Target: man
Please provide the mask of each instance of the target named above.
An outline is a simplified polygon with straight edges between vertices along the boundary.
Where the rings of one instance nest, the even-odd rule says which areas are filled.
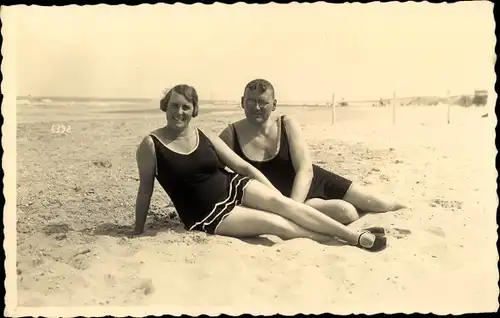
[[[221,139],[242,158],[261,171],[282,194],[295,200],[311,206],[343,224],[348,224],[359,218],[358,211],[367,212],[383,212],[397,210],[406,207],[389,199],[385,199],[370,193],[358,184],[313,164],[305,141],[302,136],[300,126],[295,119],[287,115],[277,117],[271,116],[277,105],[274,87],[270,82],[264,79],[254,79],[246,85],[240,102],[245,114],[244,118],[229,125],[220,135]]]

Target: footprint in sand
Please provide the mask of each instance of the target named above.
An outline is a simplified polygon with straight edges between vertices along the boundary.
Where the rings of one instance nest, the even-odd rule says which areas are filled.
[[[134,284],[128,288],[129,292],[128,291],[125,297],[126,297],[125,303],[136,302],[141,300],[150,295],[154,293],[155,289],[153,283],[152,284],[152,279],[148,278],[149,279],[140,279],[139,282]]]
[[[445,238],[446,236],[446,235],[442,228],[438,227],[426,227],[428,228],[424,228],[424,230],[433,234],[440,237]]]
[[[70,225],[63,223],[51,223],[44,227],[42,231],[47,236],[51,236],[55,239],[60,241],[66,239],[69,232],[73,231],[72,227]]]
[[[84,270],[89,268],[90,266],[90,260],[89,253],[92,251],[88,248],[82,248],[78,250],[72,255],[74,256],[70,258],[67,263],[74,268],[80,270]]]
[[[463,203],[462,201],[450,200],[443,200],[438,198],[434,198],[430,203],[430,204],[432,207],[441,206],[442,208],[454,210],[458,209],[462,209]]]
[[[390,182],[390,178],[386,175],[382,174],[380,175],[379,176],[380,180],[383,181]]]
[[[150,278],[148,279],[142,279],[140,284],[139,285],[136,289],[136,291],[138,291],[144,293],[144,295],[148,295],[154,293],[155,289],[151,279]]]
[[[75,257],[68,263],[74,268],[79,270],[83,270],[82,271],[89,268],[90,267],[90,263],[88,258],[86,256],[82,255],[79,255]]]
[[[387,234],[397,239],[401,239],[411,234],[411,231],[407,229],[395,228],[390,228],[386,230]]]

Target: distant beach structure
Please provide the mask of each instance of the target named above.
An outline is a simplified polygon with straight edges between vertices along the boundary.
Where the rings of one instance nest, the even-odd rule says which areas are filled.
[[[488,91],[486,90],[475,90],[473,95],[461,95],[450,98],[449,103],[453,105],[456,105],[464,107],[469,107],[474,105],[483,107],[487,105],[488,99]]]
[[[488,98],[488,91],[486,90],[475,90],[474,96],[472,100],[472,104],[480,106],[484,106],[487,104]]]
[[[349,106],[349,103],[343,99],[342,100],[338,102],[337,106],[340,107],[345,107]]]

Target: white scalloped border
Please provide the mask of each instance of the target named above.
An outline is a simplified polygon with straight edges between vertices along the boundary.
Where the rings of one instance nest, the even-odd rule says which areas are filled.
[[[4,186],[3,192],[5,199],[5,204],[3,213],[4,235],[4,245],[5,259],[4,263],[6,276],[4,285],[6,290],[4,315],[15,315],[17,310],[17,285],[16,262],[17,257],[16,212],[17,193],[16,190],[16,163],[17,159],[16,152],[16,95],[16,67],[15,44],[14,40],[16,36],[15,21],[16,19],[14,6],[10,7],[2,7],[1,10],[3,44],[1,50],[3,58],[1,68],[3,79],[1,84],[4,97],[1,110],[4,121],[2,128],[2,139],[3,155],[2,166],[4,174],[3,182]]]
[[[264,307],[260,304],[247,308],[238,309],[231,307],[195,307],[165,306],[83,307],[17,307],[17,285],[16,262],[17,249],[16,220],[16,170],[16,122],[16,71],[15,48],[12,40],[15,36],[14,24],[16,7],[25,7],[25,4],[1,8],[3,44],[1,50],[3,57],[1,68],[3,79],[1,85],[4,98],[1,109],[4,120],[2,128],[2,142],[4,153],[2,163],[4,174],[4,190],[5,204],[3,216],[5,241],[3,245],[6,257],[5,262],[5,268],[6,278],[4,283],[6,291],[4,316],[16,317],[23,316],[38,316],[49,317],[62,316],[66,317],[85,316],[100,316],[109,315],[117,317],[131,316],[138,317],[149,315],[160,316],[164,314],[179,316],[183,314],[193,316],[205,315],[212,316],[217,316],[222,313],[234,316],[249,313],[256,315],[268,315],[279,314],[287,316],[298,314],[291,303],[288,308]],[[343,308],[337,304],[335,314],[342,315],[353,314],[398,313],[411,314],[415,311],[387,311],[385,304],[362,311],[352,311],[352,308]],[[320,314],[326,312],[316,308],[303,308],[301,313],[308,314]],[[494,136],[497,123],[496,114],[492,132]],[[484,2],[480,5],[490,5],[493,12],[493,2]],[[104,7],[111,6],[106,4],[93,5],[93,6]],[[491,182],[496,182],[496,177],[498,173],[495,168],[495,178]],[[433,312],[437,314],[450,314],[447,312]],[[134,6],[151,6],[151,4],[142,4]],[[375,5],[381,3],[378,1],[369,3]],[[77,5],[69,5],[66,7],[77,7]],[[420,3],[430,4],[426,0]],[[496,102],[497,96],[496,91],[494,95]],[[497,26],[493,20],[494,29]],[[419,313],[429,313],[424,310]],[[243,1],[236,3],[243,5]],[[496,44],[496,40],[493,46],[493,51]],[[359,6],[363,4],[355,3]]]

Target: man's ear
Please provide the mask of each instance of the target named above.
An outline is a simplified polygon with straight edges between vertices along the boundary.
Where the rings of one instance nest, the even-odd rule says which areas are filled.
[[[276,108],[277,104],[277,100],[275,98],[273,102],[273,106],[272,110],[274,111]]]
[[[242,109],[243,107],[244,109],[244,97],[241,97],[240,105]]]

